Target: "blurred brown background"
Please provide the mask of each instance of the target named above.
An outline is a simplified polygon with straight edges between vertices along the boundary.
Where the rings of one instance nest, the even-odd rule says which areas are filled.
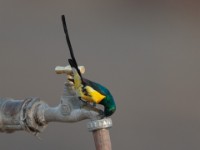
[[[159,1],[112,0],[108,1],[86,0],[59,0],[55,1],[51,0],[32,1],[18,0],[14,1],[8,0],[0,0],[0,96],[21,99],[31,96],[37,96],[52,106],[58,104],[65,80],[64,76],[54,74],[55,65],[65,65],[69,53],[67,48],[60,18],[62,14],[66,15],[72,44],[79,64],[86,66],[87,71],[84,76],[108,87],[114,96],[117,104],[117,111],[112,117],[114,125],[110,131],[113,146],[113,150],[192,150],[200,150],[200,144],[200,74],[200,15],[199,2],[179,0]],[[87,120],[76,124],[51,123],[41,136],[41,141],[26,132],[17,132],[13,134],[0,133],[0,149],[7,150],[15,149],[26,150],[41,150],[94,149],[94,145],[91,133],[87,131],[86,126]]]

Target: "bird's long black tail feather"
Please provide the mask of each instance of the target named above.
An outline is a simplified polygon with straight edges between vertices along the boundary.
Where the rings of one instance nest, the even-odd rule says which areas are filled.
[[[77,71],[81,78],[82,80],[82,76],[80,70],[78,69],[78,65],[75,58],[72,47],[69,36],[67,27],[65,19],[65,17],[63,14],[61,17],[63,25],[64,32],[66,37],[66,39],[69,49],[71,57],[71,59],[68,59],[69,63],[71,66],[72,67],[74,67]]]
[[[67,27],[65,19],[65,16],[63,15],[61,16],[63,25],[64,32],[66,36],[66,40],[69,48],[71,57],[74,62],[75,65],[78,66],[75,58],[74,55],[70,40]]]

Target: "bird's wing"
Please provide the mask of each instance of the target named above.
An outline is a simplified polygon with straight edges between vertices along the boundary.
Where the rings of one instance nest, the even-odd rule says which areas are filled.
[[[84,83],[89,86],[93,88],[95,90],[102,94],[102,95],[106,95],[107,94],[103,91],[105,91],[103,86],[98,83],[91,81],[87,79],[83,78]]]

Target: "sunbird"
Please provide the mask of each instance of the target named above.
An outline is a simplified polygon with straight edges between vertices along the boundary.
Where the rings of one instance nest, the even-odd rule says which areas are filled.
[[[63,27],[70,53],[71,57],[71,59],[68,59],[68,61],[72,69],[73,73],[73,79],[67,79],[74,83],[74,87],[80,99],[87,102],[91,102],[95,104],[99,104],[104,106],[104,113],[105,117],[111,116],[115,111],[116,109],[116,105],[113,97],[107,88],[98,83],[91,81],[82,77],[82,75],[79,69],[78,70],[78,65],[76,59],[75,59],[69,36],[65,19],[65,17],[63,14],[61,17],[62,19]]]

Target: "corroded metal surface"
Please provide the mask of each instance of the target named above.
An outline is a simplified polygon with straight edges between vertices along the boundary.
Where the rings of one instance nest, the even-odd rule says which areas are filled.
[[[46,124],[41,122],[39,119],[38,114],[37,116],[38,107],[41,105],[45,105],[44,101],[43,103],[39,98],[30,98],[26,99],[22,108],[21,107],[20,121],[21,125],[23,128],[25,130],[34,134],[40,133],[41,132],[45,129],[46,125]]]
[[[14,131],[15,130],[22,130],[22,126],[20,124],[20,111],[24,102],[25,101],[19,100],[15,100],[8,98],[0,98],[0,131],[2,132],[6,132],[10,133]]]
[[[11,101],[10,99],[10,101],[6,101],[2,107],[5,117],[7,116],[12,117],[16,115],[20,110],[23,104],[23,101],[15,100]]]
[[[28,98],[24,100],[16,100],[8,98],[0,98],[0,131],[2,132],[6,132],[10,133],[15,131],[18,130],[25,130],[30,132],[35,133],[41,132],[45,125],[40,126],[35,120],[36,120],[35,112],[36,108],[36,106],[43,104],[38,98]]]

